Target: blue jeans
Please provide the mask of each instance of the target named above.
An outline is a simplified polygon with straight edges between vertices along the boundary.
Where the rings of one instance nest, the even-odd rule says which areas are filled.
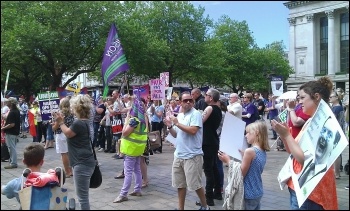
[[[94,170],[95,166],[89,166],[82,164],[78,164],[73,167],[73,175],[75,188],[77,197],[80,204],[81,210],[90,210],[89,197],[89,191],[90,179]]]
[[[288,188],[290,193],[290,202],[291,210],[324,210],[322,206],[308,199],[305,200],[305,201],[300,208],[299,208],[297,199],[296,194],[294,190],[290,188]]]
[[[141,192],[142,182],[142,176],[141,172],[140,163],[142,157],[140,156],[134,157],[125,155],[124,158],[124,174],[125,176],[123,186],[121,190],[120,195],[126,197],[130,188],[133,176],[133,172],[135,175],[135,181],[134,192]]]
[[[6,134],[6,143],[9,150],[10,156],[10,165],[14,167],[17,167],[17,156],[16,147],[17,139],[18,139],[17,135]]]
[[[219,173],[219,179],[220,187],[223,188],[224,182],[224,174],[223,167],[223,163],[218,157],[217,160],[217,165]]]
[[[244,199],[245,205],[245,210],[260,210],[260,204],[261,204],[260,202],[262,197],[258,197],[260,198],[252,199]]]

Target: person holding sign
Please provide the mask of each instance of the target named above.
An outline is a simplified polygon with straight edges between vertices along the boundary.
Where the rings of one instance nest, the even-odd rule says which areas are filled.
[[[291,209],[314,209],[337,210],[338,206],[335,179],[333,168],[330,168],[325,174],[305,201],[299,208],[294,185],[291,176],[288,180],[287,183],[290,194]],[[312,116],[314,115],[322,98],[325,102],[329,102],[329,98],[333,87],[332,81],[327,77],[322,77],[316,81],[310,81],[302,85],[299,89],[300,103],[305,114]],[[290,132],[288,125],[280,123],[275,120],[271,120],[272,127],[280,136],[286,148],[287,152],[293,156],[291,167],[296,174],[300,174],[306,161],[306,157],[299,143],[299,141],[306,130],[304,130],[307,126],[312,118],[310,118],[304,125],[298,136],[294,139]]]
[[[244,196],[245,210],[260,210],[260,202],[263,195],[263,187],[261,175],[265,166],[267,157],[266,153],[270,148],[268,142],[268,133],[266,123],[263,121],[257,121],[250,124],[246,127],[246,136],[247,141],[252,147],[248,148],[243,152],[239,149],[239,150],[243,157],[241,165],[241,169],[244,180],[243,179],[244,187]],[[233,162],[230,162],[230,157],[226,153],[219,151],[218,156],[221,161],[228,164],[233,165]],[[227,180],[231,182],[231,179]]]

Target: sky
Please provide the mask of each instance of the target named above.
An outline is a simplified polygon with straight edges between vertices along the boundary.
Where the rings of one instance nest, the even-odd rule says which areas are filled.
[[[285,50],[288,51],[289,47],[289,23],[287,19],[289,14],[289,9],[283,5],[284,1],[190,1],[195,7],[200,5],[205,8],[205,16],[207,15],[216,22],[222,15],[228,15],[233,20],[242,21],[246,21],[251,32],[259,48],[261,48],[275,41],[280,41],[282,40],[285,46]]]

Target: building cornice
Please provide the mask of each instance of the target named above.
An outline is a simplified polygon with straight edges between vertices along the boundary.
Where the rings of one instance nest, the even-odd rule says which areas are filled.
[[[302,6],[307,4],[311,2],[314,2],[312,1],[288,1],[284,3],[283,4],[289,9],[290,9]]]

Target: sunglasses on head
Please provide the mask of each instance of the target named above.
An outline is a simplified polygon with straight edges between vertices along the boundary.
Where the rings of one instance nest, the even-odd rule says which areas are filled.
[[[183,99],[182,102],[185,103],[189,103],[187,102],[193,103],[193,99]]]

